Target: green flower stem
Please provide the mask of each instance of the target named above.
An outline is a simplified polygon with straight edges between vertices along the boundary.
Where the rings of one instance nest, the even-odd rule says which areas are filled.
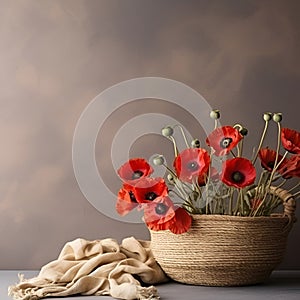
[[[176,173],[170,168],[165,164],[162,165],[173,175],[173,176],[175,183],[175,185],[180,184],[180,185],[182,188],[184,190],[182,186],[184,185],[186,187],[191,191],[193,191],[193,189],[187,184],[186,183],[179,180]]]
[[[183,186],[182,182],[178,179],[175,179],[175,186],[180,194],[184,197],[183,198],[187,199],[188,197],[188,195],[186,191]]]
[[[194,192],[197,193],[197,199],[193,201],[196,203],[195,206],[197,206],[197,202],[199,200],[202,198],[202,194],[201,187],[200,187],[196,178],[194,178],[193,182],[194,190],[191,192],[194,193]]]
[[[277,163],[276,159],[275,161],[276,163],[274,165],[273,169],[271,173],[269,182],[268,187],[268,188],[270,187],[274,177],[275,173],[276,172],[278,168],[284,160],[288,154],[288,151],[286,151],[280,161]],[[278,161],[278,156],[277,159]]]
[[[231,149],[230,151],[230,152],[233,156],[235,159],[237,156]]]
[[[296,192],[298,193],[293,194],[293,196],[295,199],[299,197],[300,195],[300,191]]]
[[[275,173],[275,172],[278,167],[280,163],[277,165],[279,154],[281,138],[281,126],[280,122],[277,122],[278,128],[277,142],[276,153],[274,165],[274,167],[271,174],[271,181],[273,177]]]
[[[176,142],[173,136],[169,136],[171,137],[167,137],[172,141],[174,149],[174,154],[176,158],[178,155],[178,151],[177,147]]]
[[[207,215],[209,211],[209,204],[207,200],[207,197],[205,200],[205,211]]]
[[[275,191],[282,187],[287,181],[287,179],[283,179],[283,180],[280,184],[275,187]],[[276,198],[279,198],[274,194],[276,193],[272,193],[272,197],[271,202],[274,203]],[[269,206],[268,204],[268,206],[272,207],[271,203]]]
[[[213,207],[212,214],[215,214],[217,210],[217,207],[219,203],[219,199],[218,198],[216,199],[215,200]]]
[[[233,215],[233,211],[232,209],[233,203],[233,199],[234,189],[232,188],[230,188],[229,193],[230,197],[229,195],[229,206],[228,211],[229,209],[228,213],[229,215]]]
[[[189,147],[190,149],[190,146],[188,142],[184,131],[182,127],[183,126],[181,126],[178,124],[177,124],[173,127],[178,127],[180,130],[183,137],[185,143],[188,149]]]
[[[242,156],[243,150],[244,138],[243,138],[238,145],[238,155],[236,156],[241,157]]]
[[[237,147],[238,152],[236,156],[234,157],[238,156],[236,157],[241,157],[243,148],[243,142],[244,138],[243,138]],[[243,129],[243,126],[242,125],[237,123],[237,125],[236,123],[233,127],[236,129],[238,128],[239,131]]]
[[[261,208],[262,208],[266,201],[267,195],[267,191],[269,190],[276,171],[287,155],[289,153],[286,151],[281,160],[278,162],[279,153],[281,140],[281,126],[280,122],[277,122],[278,129],[277,138],[277,143],[275,160],[273,169],[270,176],[269,181],[266,186],[266,188],[264,192],[264,196],[260,204],[254,213],[254,216],[256,216]]]
[[[264,193],[264,199],[263,197],[262,201],[254,213],[254,217],[256,216],[261,208],[265,203],[267,196],[267,192],[270,188],[274,175],[276,171],[287,155],[288,153],[288,151],[286,151],[282,158],[274,167],[272,171],[268,182],[265,188]]]
[[[244,214],[244,208],[243,193],[243,189],[240,189],[239,194],[240,201],[241,213],[242,217]]]
[[[287,179],[283,179],[283,181],[281,183],[276,186],[275,190],[277,190],[277,189],[282,187],[287,181]]]
[[[162,165],[173,175],[173,176],[175,183],[175,185],[180,184],[180,185],[182,188],[184,190],[182,186],[183,186],[187,187],[190,191],[194,191],[193,190],[189,185],[184,182],[179,180],[176,173],[170,168],[165,164]]]
[[[241,130],[243,127],[241,124],[237,123],[238,124],[234,124],[233,127],[233,128],[237,129],[235,128],[240,128],[237,130]]]
[[[238,211],[239,203],[239,197],[236,197],[235,207],[232,214],[236,216]]]
[[[295,186],[288,190],[288,193],[292,193],[292,191],[296,189],[296,188],[300,186],[300,180]]]
[[[218,126],[218,120],[216,119],[214,119],[214,131]]]
[[[274,195],[272,195],[276,197],[273,197],[272,202],[269,206],[268,209],[269,207],[269,213],[273,211],[275,209],[280,205],[282,204],[282,200],[277,196]]]
[[[178,197],[184,201],[185,201],[187,200],[183,197],[182,196],[182,195],[174,190],[170,190],[169,193],[173,193],[174,194]]]
[[[277,175],[273,175],[275,176],[273,177],[272,182],[274,182],[278,180],[278,179],[283,177],[282,176],[281,174]]]
[[[256,190],[255,189],[255,194],[254,199],[258,199],[259,198],[259,194],[261,190],[265,185],[268,180],[269,176],[270,176],[270,172],[265,170],[264,169],[260,176],[260,178],[258,182]]]
[[[191,186],[185,182],[178,179],[178,183],[179,181],[181,186],[185,191],[184,187],[185,187],[191,192],[193,192],[193,190]]]
[[[265,121],[265,125],[263,131],[259,144],[258,148],[257,149],[256,153],[252,161],[253,166],[254,165],[257,159],[258,155],[259,152],[261,148],[265,138],[268,126],[269,121]]]
[[[242,189],[239,189],[237,197],[236,206],[235,205],[234,215],[237,215],[240,210],[241,212],[241,216],[243,213],[243,208],[242,193]]]
[[[182,204],[182,205],[184,209],[191,213],[192,214],[196,213],[195,212],[195,209],[194,208],[191,204],[186,201]]]
[[[163,162],[163,166],[172,174],[174,178],[177,178],[177,174],[170,168],[164,163]]]
[[[165,164],[162,165],[170,172],[174,179],[174,185],[178,193],[176,193],[173,189],[172,192],[174,193],[180,198],[185,201],[186,201],[189,196],[184,188],[184,186],[188,188],[192,193],[193,191],[193,190],[190,186],[185,183],[180,181],[178,178],[176,173],[170,168]]]
[[[208,189],[209,185],[207,183],[205,186],[205,196],[206,194],[205,201],[205,208],[206,214],[208,214],[209,208],[208,193]]]

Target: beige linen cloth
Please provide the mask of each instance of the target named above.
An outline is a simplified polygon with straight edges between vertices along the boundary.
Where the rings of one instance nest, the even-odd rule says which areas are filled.
[[[90,241],[80,238],[65,244],[57,260],[51,262],[42,267],[37,277],[25,280],[23,275],[19,275],[21,282],[8,288],[8,293],[16,300],[36,300],[47,297],[56,297],[69,296],[78,294],[85,295],[109,295],[118,299],[159,299],[157,289],[151,285],[164,282],[168,280],[162,270],[156,262],[150,249],[150,242],[138,240],[133,237],[124,238],[120,246],[115,239],[107,239]],[[145,283],[146,287],[142,287],[141,283]]]

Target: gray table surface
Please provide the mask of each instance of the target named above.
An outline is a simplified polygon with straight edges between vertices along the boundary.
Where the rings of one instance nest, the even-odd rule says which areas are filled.
[[[193,300],[199,299],[208,300],[246,300],[251,299],[260,300],[258,299],[293,300],[300,300],[300,271],[274,271],[270,279],[265,283],[260,285],[240,287],[214,287],[194,286],[181,284],[170,282],[165,284],[157,285],[160,296],[162,300],[190,299]],[[35,271],[22,271],[2,270],[0,273],[0,300],[12,300],[7,294],[8,286],[18,282],[18,273],[23,273],[27,279],[34,276],[39,272]],[[49,300],[60,299],[79,300],[112,299],[111,297],[105,296],[73,296],[75,297],[53,298],[48,298]]]

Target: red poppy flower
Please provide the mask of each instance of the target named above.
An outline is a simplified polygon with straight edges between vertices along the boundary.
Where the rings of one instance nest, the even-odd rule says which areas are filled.
[[[144,204],[144,218],[145,222],[149,229],[157,231],[160,230],[167,230],[175,221],[175,214],[174,207],[173,203],[169,197],[159,197],[154,200],[154,201],[150,203]]]
[[[121,179],[126,182],[136,181],[140,179],[141,178],[146,177],[153,173],[153,169],[152,168],[146,160],[141,158],[133,158],[135,159],[131,159],[120,167],[117,172]]]
[[[190,228],[192,220],[190,215],[188,214],[186,210],[180,207],[175,207],[169,197],[160,197],[150,203],[144,204],[145,207],[144,212],[144,216],[145,222],[149,229],[157,231],[160,230],[165,230],[169,229],[171,231],[176,234],[180,234],[186,232]]]
[[[226,160],[223,164],[223,168],[222,172],[221,179],[226,185],[241,188],[245,187],[254,183],[256,176],[256,172],[255,168],[251,162],[251,161],[245,158],[244,158],[239,157],[228,160]]]
[[[175,211],[175,221],[174,223],[170,225],[169,230],[176,234],[181,234],[188,231],[189,228],[191,227],[192,219],[191,217],[186,210],[180,207],[177,207]]]
[[[164,179],[159,177],[155,178],[154,178],[145,177],[136,182],[134,186],[134,194],[137,202],[140,203],[145,203],[150,202],[154,200],[158,197],[163,197],[167,196],[168,192],[168,189]]]
[[[261,164],[263,168],[271,172],[273,170],[275,162],[276,156],[276,151],[273,150],[268,148],[263,148],[259,151],[258,155],[261,161]],[[278,171],[286,164],[287,160],[285,158],[281,163],[279,167]],[[282,160],[282,155],[278,155],[278,158],[277,163]]]
[[[139,205],[136,200],[133,192],[134,188],[131,185],[127,184],[123,184],[123,187],[119,190],[118,195],[118,197],[116,205],[116,209],[119,214],[123,216],[125,215]]]
[[[174,162],[174,167],[177,175],[181,180],[192,183],[193,179],[201,176],[207,172],[209,167],[210,162],[210,158],[208,153],[205,149],[199,148],[191,148],[183,150],[175,159]]]
[[[300,155],[294,155],[290,157],[286,162],[278,171],[284,178],[299,177],[300,177]]]
[[[238,130],[234,128],[231,126],[224,126],[222,127],[216,128],[213,132],[209,134],[206,140],[207,145],[211,147],[215,150],[215,155],[218,156],[222,156],[228,154],[240,141],[243,137]]]
[[[286,128],[282,128],[281,131],[281,141],[284,148],[288,151],[295,154],[300,154],[300,132]]]

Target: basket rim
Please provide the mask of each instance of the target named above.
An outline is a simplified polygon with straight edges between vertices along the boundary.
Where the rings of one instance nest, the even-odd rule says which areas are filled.
[[[278,219],[285,220],[283,219],[289,220],[288,216],[285,215],[280,213],[274,213],[269,216],[259,216],[255,217],[249,216],[238,216],[230,215],[210,214],[190,214],[191,217],[195,220],[199,220],[203,219],[210,220],[229,220],[244,221],[248,221],[246,222],[252,221],[254,222],[258,220],[265,220],[263,221],[270,220]]]
[[[203,222],[204,227],[206,223],[211,223],[215,222],[217,223],[222,222],[226,222],[234,225],[240,224],[244,226],[257,223],[258,224],[268,224],[268,222],[272,223],[277,222],[286,224],[283,229],[283,233],[285,231],[289,232],[293,225],[291,221],[288,216],[281,214],[273,214],[269,216],[261,216],[255,217],[243,216],[223,215],[213,214],[209,215],[203,214],[190,214],[194,222],[199,225]],[[152,230],[148,228],[151,235],[156,234],[173,233],[169,230]],[[188,229],[187,233],[190,231]],[[190,227],[193,228],[193,225]]]

